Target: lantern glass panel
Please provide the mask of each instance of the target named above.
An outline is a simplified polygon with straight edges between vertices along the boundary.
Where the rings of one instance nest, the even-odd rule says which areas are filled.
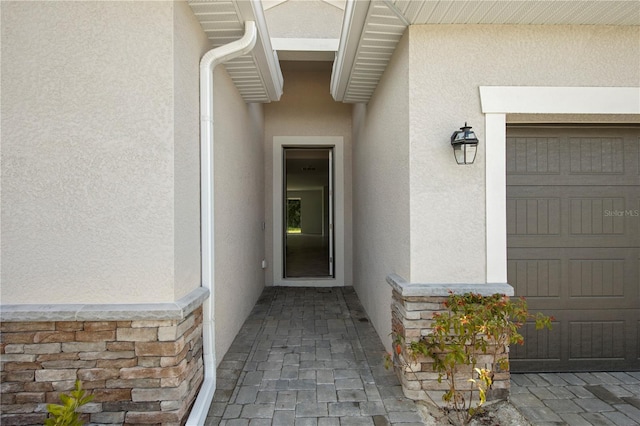
[[[476,155],[477,151],[477,144],[458,144],[454,146],[454,152],[457,163],[462,165],[467,164],[472,164],[475,160]]]

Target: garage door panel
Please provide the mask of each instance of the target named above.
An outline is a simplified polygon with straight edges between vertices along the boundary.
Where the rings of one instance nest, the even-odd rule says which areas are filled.
[[[512,371],[521,373],[532,372],[577,372],[626,371],[636,371],[639,367],[631,367],[627,359],[601,359],[596,358],[592,359],[579,359],[568,361],[542,360],[515,360],[510,363]]]
[[[637,246],[633,228],[637,229],[640,213],[636,192],[638,187],[541,187],[537,186],[524,188],[510,186],[507,192],[507,237],[524,236],[523,241],[534,236],[586,237],[590,236],[613,237],[608,245],[614,247],[622,245]],[[519,246],[519,239],[510,240],[511,245]],[[564,244],[568,240],[564,238],[552,244]],[[597,245],[607,245],[606,239]],[[580,244],[574,241],[570,246]],[[550,242],[556,240],[549,237]]]
[[[569,140],[569,170],[571,174],[591,174],[610,175],[614,174],[621,175],[625,174],[624,153],[625,148],[623,139],[619,137],[605,137],[597,138],[589,137],[571,137]]]
[[[625,235],[625,221],[623,216],[614,215],[614,212],[626,210],[626,200],[624,196],[615,197],[609,196],[603,197],[573,197],[569,199],[569,230],[572,235]]]
[[[512,348],[513,367],[517,371],[578,371],[628,369],[640,369],[640,129],[593,128],[509,128],[507,140],[507,208],[508,282],[514,286],[516,295],[526,297],[531,311],[541,311],[556,318],[552,332],[538,332],[528,325],[523,329],[526,345],[521,348]]]
[[[569,321],[569,360],[588,359],[593,358],[613,360],[612,359],[624,360],[627,350],[626,346],[627,340],[625,333],[625,322],[622,320],[616,320],[604,321]]]
[[[538,198],[515,197],[507,200],[507,235],[509,247],[638,247],[638,242],[636,238],[640,217],[635,215],[640,212],[635,206],[636,201],[626,202],[619,201],[621,197],[591,198],[574,197],[568,200],[560,200],[561,208],[555,208],[558,202],[552,198],[543,196]]]
[[[508,199],[507,204],[507,235],[559,235],[561,231],[561,199],[557,197],[533,196],[521,196]]]
[[[570,200],[573,198],[596,199],[619,198],[624,199],[624,206],[615,205],[624,209],[633,209],[636,205],[638,184],[634,185],[537,185],[513,185],[509,184],[507,191],[508,198],[521,199],[541,199],[556,198],[562,200],[562,208],[567,208],[566,200]]]
[[[567,249],[584,247],[585,248],[598,247],[601,239],[583,235],[571,235],[562,242],[558,241],[546,236],[528,236],[527,239],[514,237],[514,238],[509,237],[508,240],[510,247],[517,248],[538,248],[542,247],[555,248],[567,248]],[[611,249],[620,248],[627,248],[632,249],[638,244],[625,234],[610,238],[608,243]]]
[[[596,297],[599,299],[603,297],[611,298],[613,297],[625,297],[625,259],[569,259],[569,281],[570,297],[574,298],[579,297]]]
[[[519,330],[524,339],[525,345],[514,345],[510,347],[510,359],[521,361],[538,361],[543,360],[561,362],[561,355],[562,339],[561,341],[563,323],[554,320],[552,330],[536,330],[534,323],[527,323]]]
[[[521,138],[511,138],[507,139],[507,150],[506,163],[507,173],[514,175],[537,175],[541,176],[548,175],[554,176],[560,174],[560,169],[559,154],[560,144],[558,138],[552,137],[523,137]]]
[[[508,282],[514,287],[515,295],[527,297],[530,307],[537,309],[551,308],[560,309],[613,309],[638,306],[639,288],[637,275],[638,255],[637,249],[613,248],[536,248],[510,248],[507,265]]]
[[[590,174],[574,174],[556,175],[536,176],[536,183],[546,187],[565,186],[588,186],[592,187],[607,186],[611,186],[613,181],[615,185],[637,185],[638,176],[634,173],[626,173],[623,175],[615,175],[607,176],[609,179],[603,182],[602,175]],[[527,182],[531,182],[531,174],[527,175],[522,174],[520,175],[509,175],[510,184],[517,186],[527,186]]]
[[[541,312],[555,316],[552,330],[535,330],[534,323],[526,324],[522,329],[525,345],[515,345],[510,348],[510,357],[513,371],[598,371],[623,369],[628,370],[640,368],[638,350],[638,316],[635,309],[626,309],[597,314],[598,319],[586,320],[584,318],[594,318],[595,311],[589,310],[560,310],[548,309]]]
[[[537,298],[541,297],[555,299],[560,298],[560,292],[562,276],[562,267],[560,258],[536,258],[528,257],[521,259],[516,259],[512,258],[507,261],[508,274],[511,284],[514,288],[516,296],[524,296],[528,298]]]
[[[506,144],[506,170],[513,184],[529,184],[527,176],[534,175],[546,185],[561,182],[567,184],[595,184],[628,182],[634,184],[632,177],[638,175],[640,170],[638,166],[640,153],[638,149],[638,136],[632,133],[638,130],[620,129],[567,129],[539,128],[534,130],[522,128],[509,128]],[[593,136],[594,132],[601,135]]]
[[[510,350],[510,358],[521,360],[553,360],[566,362],[594,358],[612,360],[624,360],[626,355],[635,345],[636,338],[628,338],[629,327],[627,323],[632,319],[622,313],[610,318],[588,321],[579,318],[588,317],[591,311],[579,311],[579,315],[565,311],[556,311],[556,315],[552,330],[536,330],[533,323],[527,324],[520,330],[526,344],[512,346]],[[564,340],[562,336],[569,336]],[[544,312],[550,314],[550,310]]]

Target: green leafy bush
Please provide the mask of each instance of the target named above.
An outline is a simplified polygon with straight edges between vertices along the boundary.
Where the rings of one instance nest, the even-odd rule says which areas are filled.
[[[527,320],[534,320],[537,330],[544,328],[551,329],[552,318],[539,313],[535,315],[529,314],[526,302],[523,298],[513,300],[502,294],[487,296],[471,293],[459,295],[451,293],[444,303],[445,311],[432,314],[431,334],[407,344],[401,335],[394,335],[394,356],[387,354],[387,365],[394,363],[418,377],[412,366],[421,355],[432,359],[433,370],[438,373],[438,382],[446,381],[449,390],[442,396],[450,411],[456,415],[452,420],[460,424],[468,424],[486,401],[487,393],[492,387],[495,371],[509,371],[508,355],[504,349],[509,344],[524,344],[523,336],[517,331]],[[480,355],[490,355],[491,363],[479,362]],[[477,399],[474,407],[474,392],[477,392]]]
[[[63,405],[55,404],[48,404],[47,409],[51,416],[45,420],[45,426],[82,426],[83,424],[79,418],[78,408],[88,403],[93,399],[93,395],[86,395],[86,392],[82,389],[80,380],[76,380],[75,384],[75,388],[69,395],[61,394],[60,399]]]

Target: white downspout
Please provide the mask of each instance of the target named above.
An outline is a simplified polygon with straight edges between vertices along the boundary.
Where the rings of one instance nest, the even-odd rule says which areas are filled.
[[[214,132],[213,109],[213,72],[216,66],[236,57],[249,53],[253,48],[257,39],[257,33],[255,21],[246,21],[245,26],[245,33],[241,39],[213,49],[204,54],[200,62],[200,102],[201,124],[200,146],[201,166],[201,260],[202,287],[209,289],[209,297],[203,305],[203,338],[204,380],[201,387],[187,421],[187,426],[200,426],[204,424],[212,401],[216,386],[215,332],[214,313],[214,243],[213,228],[214,212],[213,181],[214,175],[213,148]]]

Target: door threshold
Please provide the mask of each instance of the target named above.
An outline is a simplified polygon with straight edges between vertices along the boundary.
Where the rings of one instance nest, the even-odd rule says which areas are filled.
[[[341,287],[345,286],[340,283],[334,278],[302,278],[298,279],[283,279],[279,281],[274,283],[274,286],[291,287]]]

